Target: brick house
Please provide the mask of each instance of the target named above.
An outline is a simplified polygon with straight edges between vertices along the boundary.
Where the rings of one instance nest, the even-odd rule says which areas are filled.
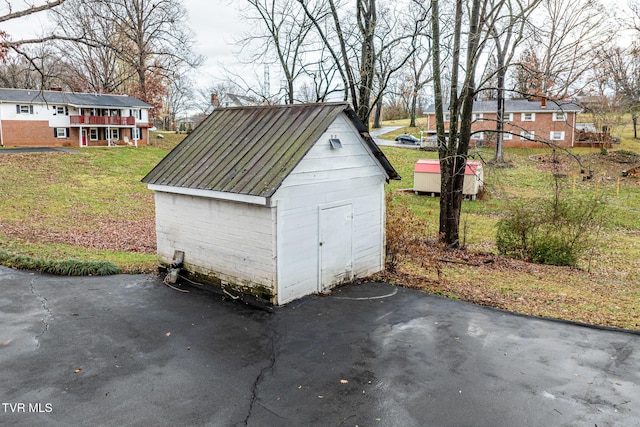
[[[144,145],[148,144],[149,113],[150,105],[135,98],[124,95],[97,94],[0,88],[0,146],[73,146]]]
[[[576,139],[576,128],[577,114],[582,111],[581,107],[575,103],[567,101],[551,101],[505,100],[504,133],[504,148],[510,148],[517,147],[530,148],[547,146],[551,144],[562,147],[571,147],[575,145]],[[474,101],[471,145],[488,147],[495,146],[495,134],[497,115],[497,101],[492,101]],[[436,128],[435,117],[435,108],[432,104],[425,112],[427,120],[427,131],[435,132]],[[445,113],[445,129],[449,126],[448,113]]]

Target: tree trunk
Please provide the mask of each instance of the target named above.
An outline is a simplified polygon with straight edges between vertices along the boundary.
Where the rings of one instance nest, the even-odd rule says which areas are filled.
[[[373,129],[377,129],[381,128],[381,121],[382,101],[382,97],[380,97],[376,103],[375,106],[374,118]]]
[[[457,206],[455,180],[455,162],[459,140],[458,128],[459,110],[458,78],[460,67],[460,49],[462,30],[463,8],[463,0],[457,0],[455,10],[451,75],[449,115],[449,139],[439,147],[439,154],[441,173],[441,184],[439,230],[440,240],[444,243],[453,247],[459,245],[458,233],[459,225],[458,221],[459,217],[456,207]],[[434,38],[434,44],[441,42]]]
[[[371,94],[375,72],[375,49],[374,40],[376,21],[376,13],[375,0],[358,0],[358,14],[360,31],[363,36],[362,50],[361,55],[361,77],[359,81],[358,94],[358,105],[356,108],[356,113],[359,119],[369,128],[369,121],[371,110],[370,104]]]
[[[416,118],[417,98],[417,91],[415,88],[412,95],[412,99],[410,111],[410,127],[416,127]]]
[[[505,87],[505,72],[506,74],[505,65],[504,54],[498,51],[497,58],[497,111],[496,134],[496,145],[495,149],[494,162],[498,164],[504,163],[504,153],[503,149],[504,133],[505,95],[504,85]]]
[[[452,55],[452,74],[449,141],[444,148],[439,148],[439,156],[441,168],[440,227],[440,240],[452,249],[460,247],[459,229],[463,195],[464,174],[466,167],[467,156],[470,142],[473,105],[475,94],[475,73],[481,30],[479,23],[481,4],[481,0],[473,0],[469,20],[469,28],[466,52],[465,76],[461,93],[457,92],[458,70],[460,55],[460,42],[462,33],[463,11],[463,0],[457,0],[456,4],[454,38],[454,47]],[[458,115],[461,111],[459,124],[458,129]],[[440,42],[434,38],[434,44]]]

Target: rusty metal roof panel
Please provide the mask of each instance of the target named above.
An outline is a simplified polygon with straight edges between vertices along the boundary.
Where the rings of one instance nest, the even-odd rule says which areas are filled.
[[[343,103],[277,106],[261,106],[217,109],[181,143],[172,150],[142,181],[150,184],[226,192],[263,197],[270,197],[339,114],[345,112],[353,122],[355,115],[347,103]],[[391,178],[396,178],[397,174],[376,146],[372,147],[367,133],[362,131],[364,125],[356,123],[357,128]]]

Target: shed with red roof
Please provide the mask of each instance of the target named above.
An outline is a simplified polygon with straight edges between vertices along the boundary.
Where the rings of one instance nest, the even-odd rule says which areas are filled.
[[[421,159],[416,162],[414,170],[414,192],[418,194],[422,193],[439,194],[441,189],[440,163],[438,159]],[[463,194],[474,200],[483,188],[483,169],[481,161],[468,160],[466,164],[463,190]]]

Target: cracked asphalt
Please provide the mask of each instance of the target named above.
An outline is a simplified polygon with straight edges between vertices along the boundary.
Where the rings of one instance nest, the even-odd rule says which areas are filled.
[[[377,283],[344,286],[326,297],[309,297],[267,313],[198,288],[185,286],[186,294],[166,287],[160,278],[146,275],[75,278],[47,276],[0,267],[0,425],[59,426],[87,425],[114,426],[502,426],[640,426],[640,335],[526,317]]]

